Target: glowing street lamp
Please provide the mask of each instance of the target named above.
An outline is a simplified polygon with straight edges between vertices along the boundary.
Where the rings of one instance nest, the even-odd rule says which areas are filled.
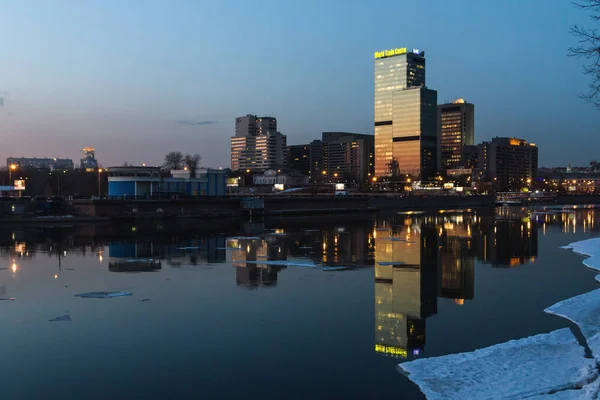
[[[8,169],[9,169],[9,186],[13,186],[12,179],[12,171],[16,170],[17,169],[17,165],[15,164],[11,164]]]
[[[98,171],[98,196],[101,196],[101,178],[102,168],[99,168]]]

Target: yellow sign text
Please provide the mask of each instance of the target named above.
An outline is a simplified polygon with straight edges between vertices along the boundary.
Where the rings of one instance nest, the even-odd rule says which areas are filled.
[[[407,53],[407,48],[403,47],[405,48],[398,48],[380,51],[374,53],[375,59],[383,58],[388,57],[405,54]]]

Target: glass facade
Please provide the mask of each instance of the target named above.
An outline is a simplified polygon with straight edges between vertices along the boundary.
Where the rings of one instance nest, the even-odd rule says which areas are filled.
[[[438,126],[440,146],[440,153],[441,169],[445,170],[457,168],[466,166],[467,162],[465,158],[465,146],[469,146],[474,144],[474,104],[466,103],[461,98],[452,103],[438,106]]]
[[[437,92],[425,88],[425,64],[424,53],[409,53],[375,59],[374,111],[375,153],[375,175],[381,177],[391,175],[390,164],[394,158],[398,163],[400,173],[418,177],[427,176],[434,173],[437,168]]]

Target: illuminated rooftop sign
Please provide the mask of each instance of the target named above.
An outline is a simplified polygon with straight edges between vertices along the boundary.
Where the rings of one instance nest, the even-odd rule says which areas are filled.
[[[389,57],[406,54],[408,51],[406,47],[402,47],[404,48],[398,48],[380,51],[374,53],[374,58],[377,59]],[[410,51],[410,53],[415,54],[420,56],[424,56],[424,51],[415,48]]]

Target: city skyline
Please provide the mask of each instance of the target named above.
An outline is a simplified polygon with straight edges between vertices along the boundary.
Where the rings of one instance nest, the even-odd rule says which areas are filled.
[[[245,18],[256,6],[240,1],[198,3],[181,1],[175,8],[168,2],[144,3],[90,2],[65,8],[53,7],[50,2],[38,1],[36,7],[17,3],[0,5],[3,15],[10,15],[0,32],[10,39],[0,69],[0,157],[50,157],[78,159],[82,147],[94,146],[104,167],[128,163],[159,165],[168,151],[191,148],[203,156],[203,165],[216,167],[229,165],[229,139],[234,133],[234,118],[249,113],[277,116],[281,133],[288,137],[288,144],[308,143],[323,131],[373,132],[373,52],[388,48],[417,47],[425,51],[428,60],[427,85],[438,91],[438,104],[460,97],[477,105],[476,143],[498,136],[523,137],[541,147],[539,166],[584,165],[596,157],[598,112],[576,96],[588,87],[579,60],[567,57],[567,48],[577,42],[568,32],[569,25],[585,23],[589,17],[568,3],[506,1],[501,8],[472,2],[440,4],[433,9],[424,4],[402,5],[382,0],[375,8],[364,3],[312,2],[302,5],[263,1],[258,5],[278,17],[260,27]],[[381,24],[385,16],[401,13],[420,16],[399,24]],[[310,31],[302,23],[305,13],[315,16]],[[346,18],[342,27],[331,22],[331,14]],[[575,146],[561,146],[559,139],[567,134]],[[269,45],[268,57],[255,49]],[[110,19],[111,29],[105,30],[105,21]]]

